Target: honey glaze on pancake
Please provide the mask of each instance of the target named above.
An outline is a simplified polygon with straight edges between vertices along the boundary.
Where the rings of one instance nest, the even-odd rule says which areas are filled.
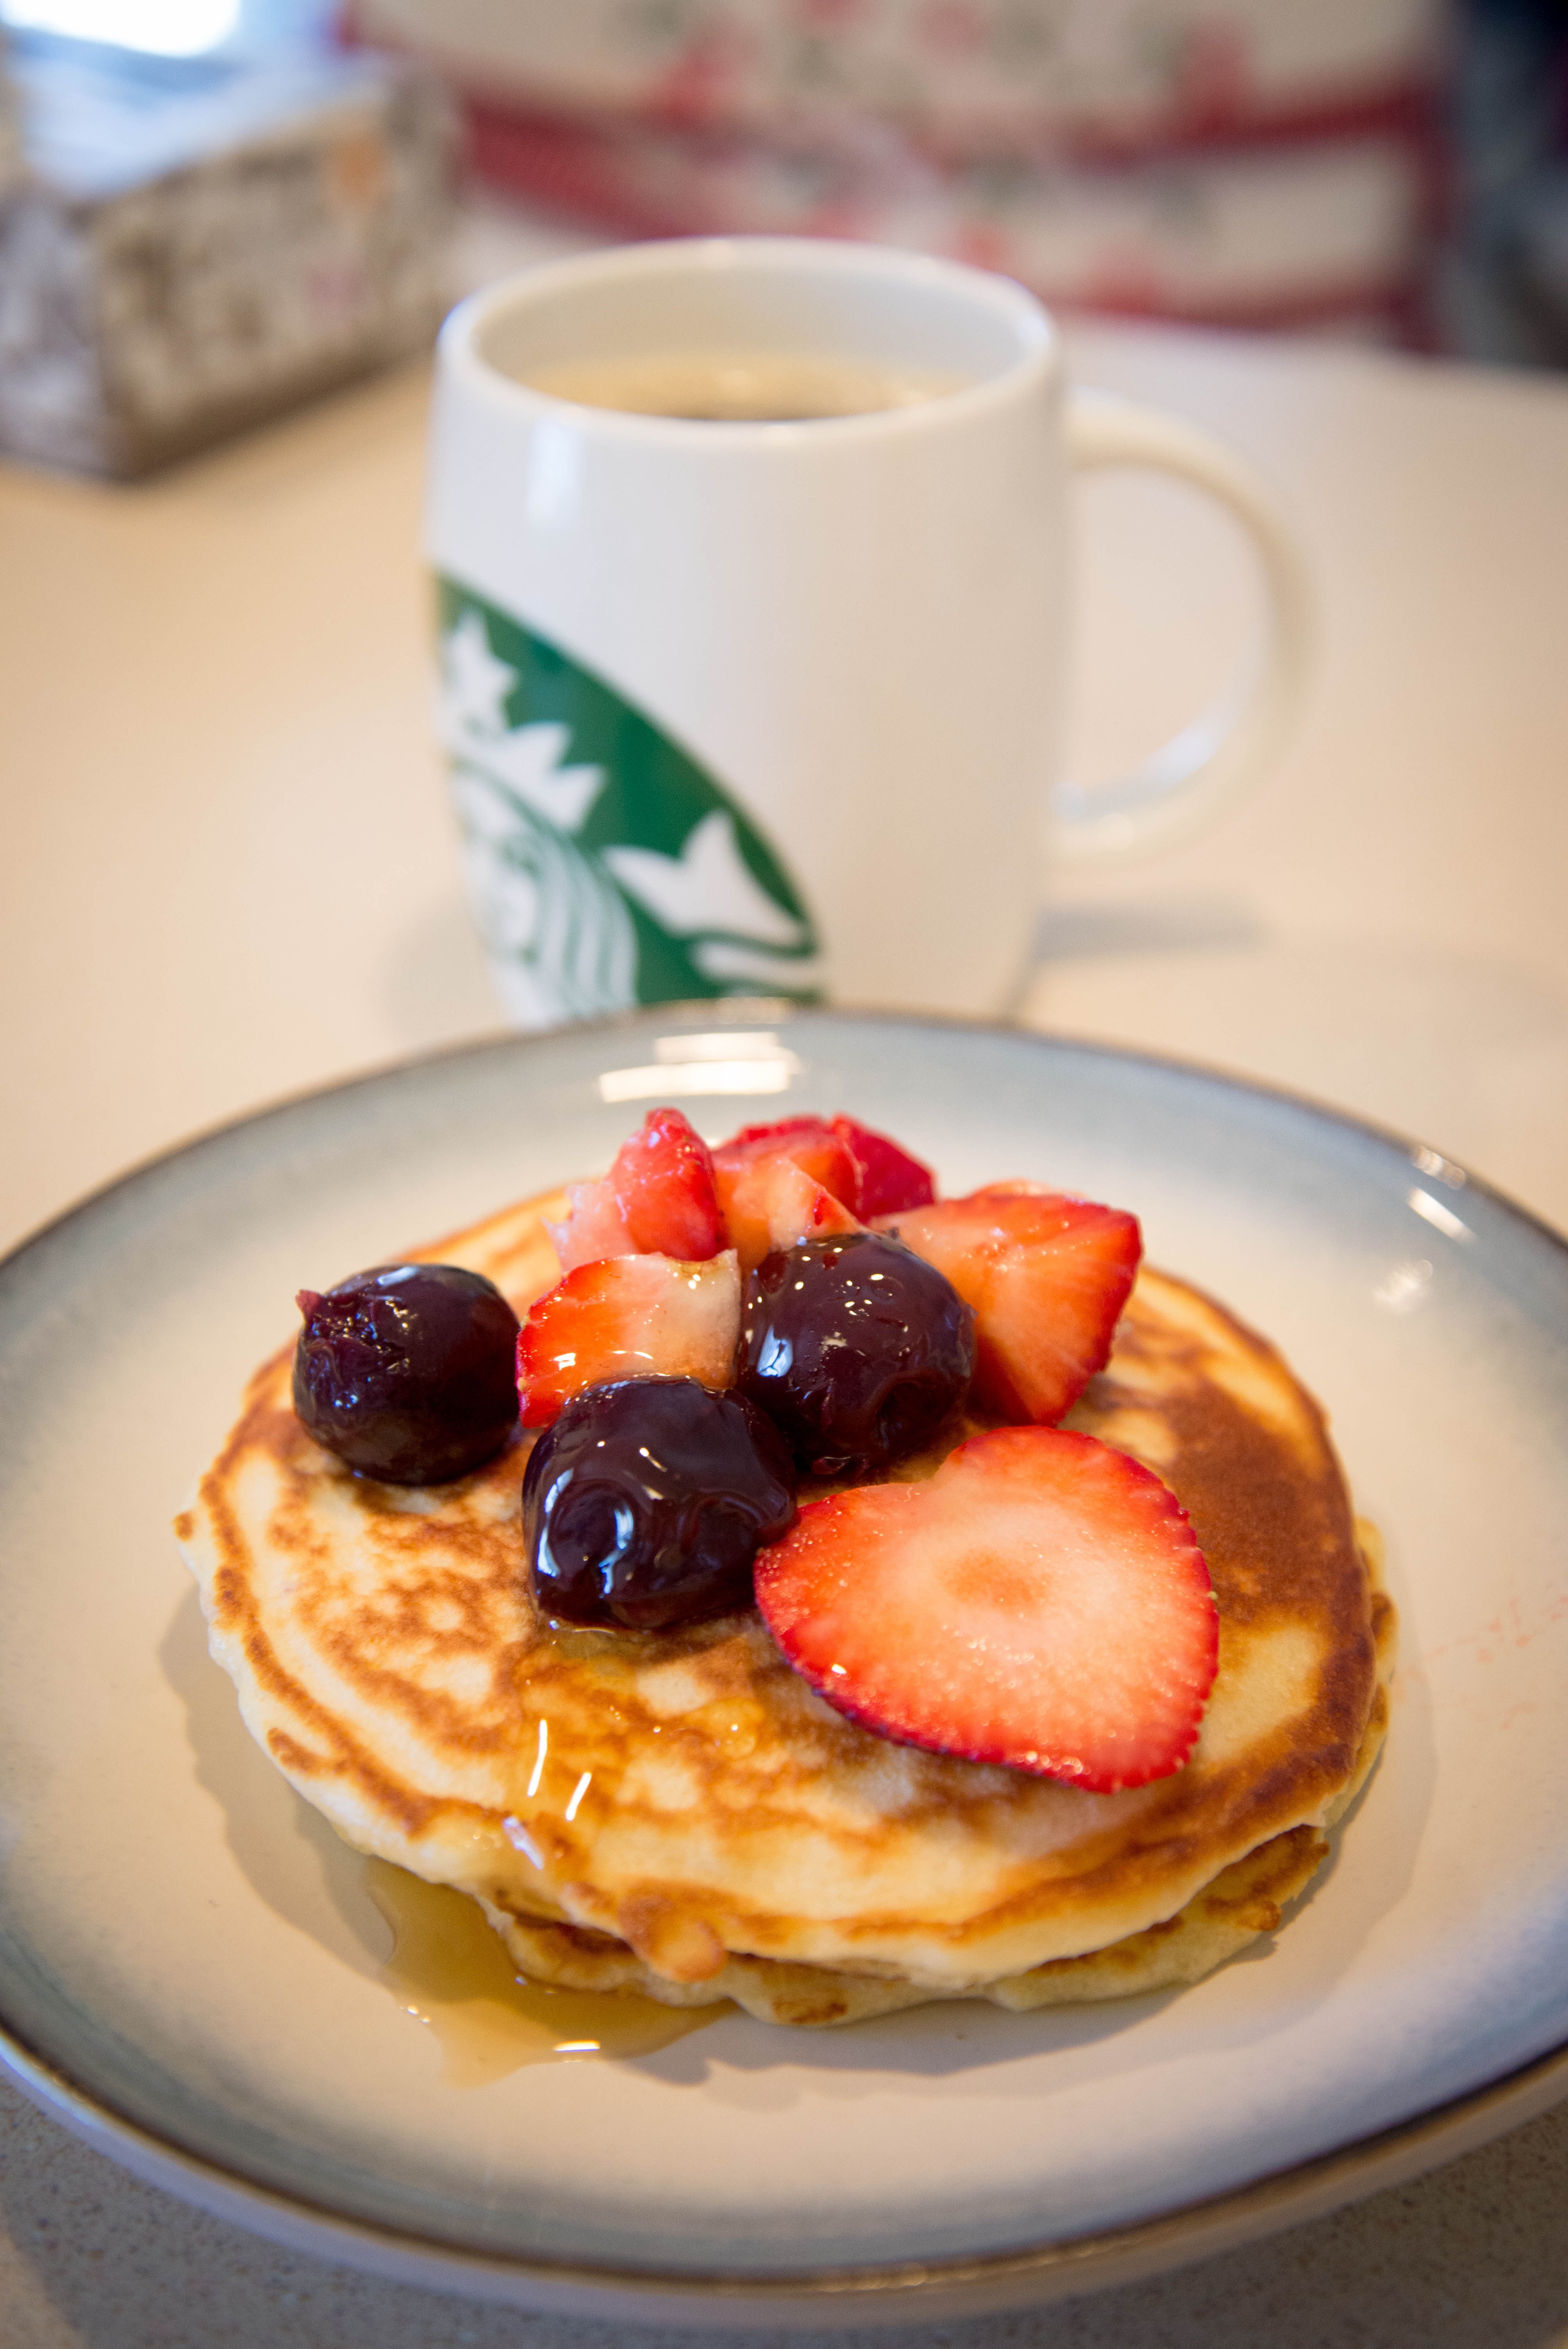
[[[1149,1930],[1270,1839],[1322,1823],[1364,1760],[1377,1684],[1369,1584],[1321,1416],[1270,1348],[1182,1283],[1145,1272],[1122,1322],[1114,1356],[1070,1421],[1135,1454],[1166,1479],[1188,1509],[1214,1575],[1221,1623],[1220,1675],[1193,1759],[1172,1778],[1109,1796],[896,1745],[841,1719],[786,1666],[754,1613],[652,1635],[581,1630],[541,1621],[524,1588],[517,1507],[521,1444],[462,1483],[423,1493],[356,1480],[309,1440],[289,1409],[286,1354],[258,1374],[245,1415],[182,1525],[208,1609],[214,1651],[234,1674],[251,1728],[293,1780],[355,1844],[472,1894],[548,1978],[592,1983],[636,1979],[683,2003],[741,1992],[730,1978],[758,1970],[809,1985],[836,1967],[882,2004],[993,1984]],[[554,1276],[539,1217],[554,1201],[514,1210],[424,1253],[492,1273],[522,1305]]]
[[[614,1994],[542,1985],[524,1978],[475,1903],[451,1889],[425,1883],[407,1870],[373,1858],[365,1862],[365,1890],[392,1933],[393,1948],[380,1968],[381,1979],[406,2013],[430,2032],[442,2051],[444,2085],[456,2087],[485,2086],[527,2065],[601,2057],[628,2060],[660,2050],[720,2016],[723,2005],[680,2009],[622,1989]]]

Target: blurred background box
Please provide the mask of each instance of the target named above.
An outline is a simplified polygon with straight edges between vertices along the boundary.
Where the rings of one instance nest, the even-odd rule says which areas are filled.
[[[0,450],[23,459],[114,475],[137,475],[428,343],[445,304],[455,134],[450,104],[436,80],[412,65],[297,52],[268,59],[162,57],[23,33],[8,52],[23,117],[24,171],[0,201]]]
[[[347,24],[356,37],[428,57],[464,96],[475,167],[491,181],[634,234],[765,230],[867,236],[1005,269],[1060,305],[1225,325],[1337,325],[1409,336],[1440,183],[1433,132],[1433,95],[1444,69],[1447,11],[1437,0],[351,0]]]

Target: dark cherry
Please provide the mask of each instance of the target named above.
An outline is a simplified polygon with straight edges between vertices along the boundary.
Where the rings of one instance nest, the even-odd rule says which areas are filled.
[[[786,1446],[769,1420],[732,1392],[713,1393],[691,1379],[640,1378],[588,1387],[571,1398],[535,1445],[521,1485],[524,1541],[537,1601],[546,1614],[573,1622],[649,1630],[715,1615],[751,1603],[753,1561],[758,1547],[781,1537],[795,1519],[794,1471]]]
[[[296,1299],[305,1322],[295,1350],[293,1389],[295,1410],[315,1439],[365,1475],[395,1483],[440,1483],[467,1474],[501,1449],[518,1421],[514,1361],[519,1320],[497,1288],[482,1276],[457,1267],[405,1263],[359,1273],[324,1294],[303,1290]]]
[[[975,1316],[944,1277],[889,1233],[860,1232],[807,1240],[768,1255],[746,1280],[738,1391],[775,1420],[803,1468],[822,1476],[872,1474],[918,1449],[968,1392],[975,1360]]]

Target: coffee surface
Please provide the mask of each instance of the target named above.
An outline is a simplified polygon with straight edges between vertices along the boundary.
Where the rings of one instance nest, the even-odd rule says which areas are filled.
[[[660,417],[715,422],[800,421],[882,411],[934,399],[962,387],[964,377],[934,370],[885,367],[826,355],[730,349],[651,351],[617,358],[565,363],[525,371],[521,378],[531,388],[572,403]]]

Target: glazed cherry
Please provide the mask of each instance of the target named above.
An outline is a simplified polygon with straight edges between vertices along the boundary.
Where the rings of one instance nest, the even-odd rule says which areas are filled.
[[[296,1299],[305,1322],[295,1350],[293,1392],[297,1414],[315,1439],[362,1474],[394,1483],[438,1483],[464,1475],[500,1451],[518,1422],[514,1359],[519,1320],[497,1288],[482,1276],[457,1267],[405,1263],[359,1273],[323,1294],[304,1289]]]
[[[521,1489],[524,1541],[536,1598],[543,1613],[571,1622],[652,1630],[751,1604],[753,1559],[759,1546],[781,1537],[795,1520],[794,1472],[787,1449],[771,1423],[732,1392],[712,1392],[692,1379],[641,1378],[589,1386],[569,1400],[530,1456]]]
[[[975,1361],[975,1316],[944,1276],[889,1233],[858,1232],[803,1241],[769,1255],[748,1277],[743,1304],[739,1392],[769,1413],[782,1432],[802,1467],[821,1476],[872,1474],[918,1449],[967,1393]]]

